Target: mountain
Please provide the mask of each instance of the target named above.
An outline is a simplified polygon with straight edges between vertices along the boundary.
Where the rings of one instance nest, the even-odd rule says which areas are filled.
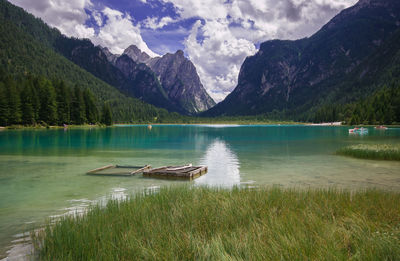
[[[241,68],[237,86],[231,94],[223,101],[205,113],[205,115],[249,115],[280,111],[292,115],[299,115],[328,103],[351,102],[370,94],[378,88],[382,82],[381,76],[386,73],[380,69],[390,62],[393,57],[387,57],[388,60],[375,63],[382,54],[389,52],[390,43],[400,27],[400,0],[361,0],[354,6],[344,10],[336,16],[311,37],[293,41],[273,40],[262,43],[258,52],[253,56],[246,58]],[[377,77],[371,78],[372,73]]]
[[[114,55],[107,48],[103,48],[96,46],[88,39],[80,39],[67,37],[61,34],[58,30],[50,28],[39,19],[37,19],[4,0],[0,0],[2,7],[2,16],[4,20],[10,22],[15,26],[34,39],[37,44],[48,49],[50,51],[63,56],[69,60],[94,76],[117,89],[123,94],[171,111],[189,115],[210,108],[210,104],[214,105],[211,99],[205,91],[201,83],[196,85],[200,90],[195,89],[191,86],[183,86],[180,98],[175,94],[171,94],[167,91],[169,86],[164,87],[161,83],[157,74],[144,63],[150,61],[150,56],[140,50],[135,46],[128,47],[122,55]],[[186,77],[193,77],[196,81],[201,82],[193,65],[194,70],[190,70],[195,74]],[[28,70],[34,72],[44,66],[37,65],[39,67]],[[31,56],[41,55],[38,53],[29,55],[34,61],[39,61]],[[45,71],[57,70],[61,68],[46,69]],[[18,50],[12,55],[18,55]],[[9,30],[11,26],[3,30]],[[7,49],[8,45],[3,47]]]
[[[205,90],[201,82],[196,69],[192,62],[185,57],[183,51],[179,50],[174,54],[169,53],[161,57],[153,58],[147,62],[150,67],[160,78],[161,83],[167,93],[169,98],[175,105],[180,107],[193,114],[207,110],[215,105],[215,103]]]
[[[102,47],[104,48],[101,48],[103,52],[106,56],[108,61],[112,63],[113,64],[115,64],[116,61],[119,56],[120,55],[116,55],[110,52],[110,50],[106,47]]]
[[[152,58],[146,53],[141,51],[137,46],[131,45],[125,50],[121,56],[113,54],[106,48],[102,49],[108,60],[128,77],[131,81],[135,83],[133,92],[134,96],[157,106],[161,107],[184,114],[191,115],[207,110],[216,104],[208,94],[202,85],[196,69],[192,62],[184,57],[183,51],[179,50],[174,54],[165,54],[164,56]],[[126,92],[128,88],[121,88]],[[148,76],[144,76],[147,72]],[[99,77],[102,77],[100,73]]]
[[[185,111],[170,102],[155,73],[148,67],[144,64],[138,64],[126,55],[119,56],[111,53],[108,49],[95,46],[91,41],[73,38],[63,37],[58,38],[54,47],[67,58],[73,62],[107,83],[115,87],[128,96],[137,98],[147,103],[175,112],[184,113]]]
[[[138,63],[146,63],[152,58],[146,53],[141,51],[137,46],[133,45],[132,45],[125,49],[123,54],[127,55],[129,57],[134,61]]]
[[[195,114],[209,109],[215,105],[215,103],[205,90],[201,82],[196,69],[192,62],[184,56],[183,50],[179,50],[174,54],[168,53],[160,57],[151,58],[147,53],[143,52],[135,45],[131,45],[125,50],[123,54],[129,56],[135,63],[144,63],[150,67],[155,72],[159,79],[164,90],[172,104],[177,107],[182,109],[187,114]]]
[[[101,104],[105,102],[109,103],[112,108],[113,119],[117,122],[129,122],[148,121],[172,119],[178,116],[174,114],[170,114],[166,111],[145,103],[135,98],[130,97],[113,87],[125,81],[125,76],[121,71],[108,62],[107,57],[100,48],[96,47],[88,40],[82,40],[65,37],[57,30],[51,28],[39,19],[4,0],[0,0],[0,69],[9,74],[19,77],[29,73],[57,80],[63,80],[70,86],[78,85],[82,89],[90,89]],[[101,75],[104,77],[94,77]]]
[[[117,58],[114,64],[116,68],[117,68],[123,73],[127,80],[125,84],[121,85],[120,90],[130,95],[138,98],[151,104],[168,109],[168,110],[182,113],[186,112],[180,108],[174,105],[169,99],[156,75],[148,66],[143,63],[137,63],[125,54],[123,54]]]

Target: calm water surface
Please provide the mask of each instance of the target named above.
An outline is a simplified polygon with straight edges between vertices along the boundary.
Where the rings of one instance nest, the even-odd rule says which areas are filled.
[[[123,198],[133,192],[143,190],[155,190],[162,186],[170,186],[186,183],[181,181],[170,181],[144,178],[140,176],[128,177],[96,177],[84,175],[87,170],[110,164],[142,165],[150,163],[153,167],[188,163],[209,165],[209,173],[192,182],[192,184],[230,187],[236,185],[256,186],[263,185],[279,185],[287,187],[319,187],[362,188],[373,187],[390,190],[400,190],[400,163],[353,159],[334,155],[335,150],[348,145],[366,143],[400,143],[400,129],[390,129],[386,131],[369,130],[369,134],[365,136],[349,136],[347,127],[280,126],[165,125],[155,126],[150,130],[145,126],[123,126],[103,129],[35,130],[0,131],[0,257],[4,256],[7,246],[21,237],[21,233],[41,224],[46,218],[81,210],[93,202],[104,201],[110,198]]]

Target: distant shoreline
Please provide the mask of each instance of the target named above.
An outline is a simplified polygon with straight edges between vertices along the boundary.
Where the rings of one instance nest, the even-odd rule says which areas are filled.
[[[0,131],[11,130],[33,130],[56,129],[88,129],[97,128],[116,127],[139,126],[150,126],[178,125],[235,125],[244,126],[248,125],[252,126],[263,125],[283,125],[281,126],[289,125],[308,126],[341,127],[361,126],[366,127],[373,127],[380,126],[380,124],[374,125],[365,125],[361,124],[355,125],[348,125],[341,122],[310,123],[298,122],[283,122],[279,121],[275,122],[236,122],[204,122],[182,123],[120,123],[116,123],[110,126],[100,125],[69,125],[65,127],[63,126],[45,126],[41,125],[35,126],[25,126],[21,125],[5,126],[0,126]],[[384,125],[390,127],[400,127],[397,123],[393,125]]]

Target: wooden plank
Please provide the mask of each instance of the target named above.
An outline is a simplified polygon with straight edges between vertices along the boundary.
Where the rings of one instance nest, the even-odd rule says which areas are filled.
[[[168,168],[167,166],[162,166],[164,167],[160,167],[158,168],[152,169],[146,172],[146,173],[151,172],[153,172]]]
[[[121,165],[117,165],[114,167],[119,168],[139,168],[137,169],[142,168],[144,167],[142,166],[135,166]],[[145,167],[148,166],[150,165],[145,165]]]
[[[151,165],[139,166],[130,166],[108,165],[103,167],[92,170],[86,173],[89,175],[106,176],[131,176],[145,171],[151,169]],[[107,173],[107,171],[104,173],[100,172],[108,169],[112,169],[116,172],[112,173],[112,172]],[[129,170],[129,168],[132,169],[136,169],[134,170]],[[119,169],[121,170],[119,172],[118,168]]]
[[[151,165],[148,165],[144,166],[145,167],[139,169],[135,171],[130,172],[130,175],[135,175],[139,173],[143,173],[144,171],[149,170],[151,169]]]
[[[170,178],[175,179],[173,178],[182,179],[187,179],[191,180],[200,176],[206,173],[207,171],[207,166],[199,166],[197,167],[189,167],[182,169],[181,169],[174,171],[168,170],[168,167],[162,167],[143,172],[143,175],[149,177]]]
[[[192,167],[192,164],[188,164],[188,165],[179,166],[175,167],[169,167],[168,166],[167,171],[176,171]]]
[[[114,167],[115,167],[115,166],[111,164],[111,165],[104,166],[99,168],[88,171],[87,174],[88,174],[98,171],[111,168]]]

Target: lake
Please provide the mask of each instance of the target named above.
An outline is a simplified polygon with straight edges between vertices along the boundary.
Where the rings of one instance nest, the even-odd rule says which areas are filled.
[[[389,190],[400,190],[400,163],[356,159],[333,155],[335,151],[341,147],[356,144],[381,143],[400,144],[400,129],[390,129],[386,131],[380,131],[370,128],[367,136],[348,135],[348,127],[299,126],[258,125],[252,126],[218,125],[154,125],[151,130],[144,126],[135,126],[131,125],[108,128],[0,131],[0,257],[4,257],[6,248],[15,240],[20,240],[22,232],[27,231],[42,224],[47,218],[81,211],[93,202],[105,202],[110,198],[121,199],[134,192],[146,190],[155,191],[161,186],[173,186],[189,182],[151,179],[140,176],[126,177],[100,177],[84,175],[89,170],[110,164],[141,165],[150,164],[154,167],[188,163],[208,165],[208,173],[189,184],[231,187],[236,185],[249,186],[274,185],[289,187],[333,187],[350,189],[370,187]]]

